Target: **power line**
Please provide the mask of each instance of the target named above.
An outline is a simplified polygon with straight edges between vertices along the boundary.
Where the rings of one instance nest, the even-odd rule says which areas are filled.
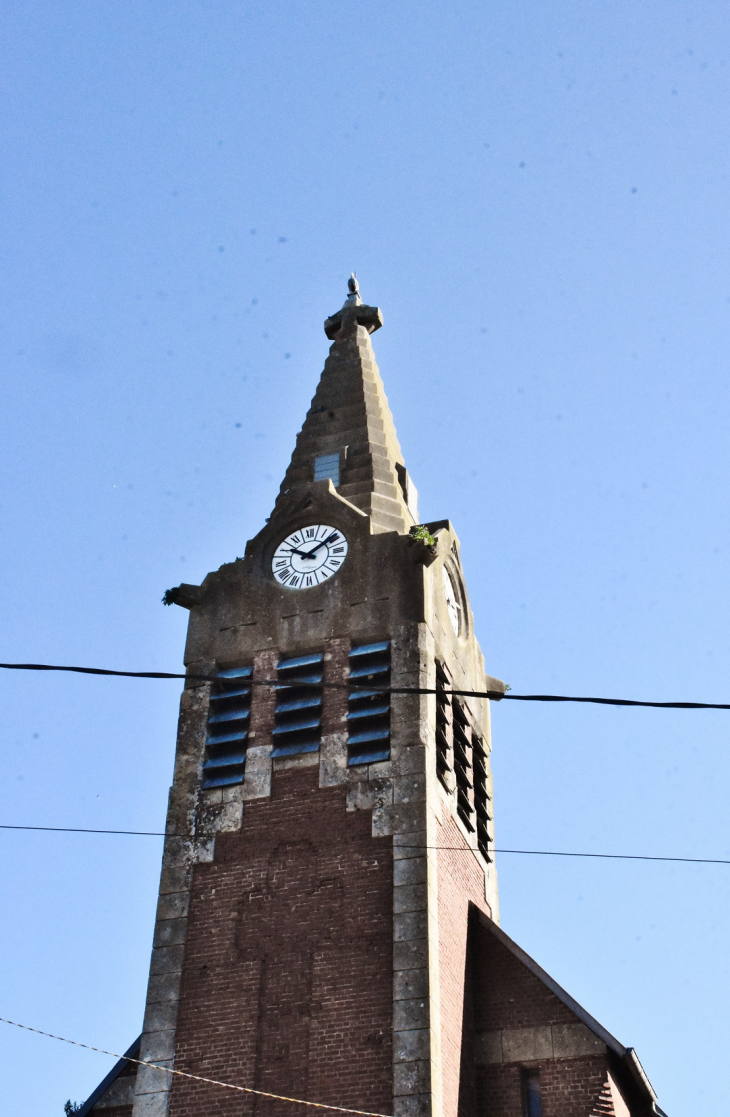
[[[162,1072],[183,1077],[207,1084],[214,1085],[262,1097],[320,1109],[355,1115],[359,1117],[390,1117],[382,1114],[288,1097],[256,1089],[228,1083],[168,1067],[127,1055],[119,1055],[106,1050],[63,1037],[4,1018],[0,1017],[0,1021],[20,1029],[60,1041],[71,1045],[142,1066],[147,1066]]]
[[[364,689],[377,693],[434,695],[442,694],[464,697],[531,702],[561,702],[664,709],[705,709],[730,710],[730,703],[671,701],[667,702],[599,697],[536,694],[522,695],[497,691],[478,691],[454,689],[438,689],[415,687],[380,687],[376,685],[330,682],[323,682],[314,684],[296,683],[301,687],[309,686],[354,691]],[[206,674],[139,671],[125,671],[110,669],[62,665],[7,663],[0,663],[0,669],[35,671],[58,671],[103,676],[156,679],[181,680],[212,683],[219,681],[219,676]],[[246,680],[246,685],[276,687],[281,685],[280,680]]]
[[[730,859],[719,859],[633,854],[621,854],[577,851],[562,851],[511,849],[496,849],[489,849],[490,854],[503,854],[581,858],[608,859],[730,865]],[[183,832],[162,832],[85,828],[0,824],[0,830],[35,831],[57,833],[72,833],[108,835],[194,838],[194,836]],[[471,846],[446,846],[398,842],[398,849],[442,850],[462,852],[475,852]]]

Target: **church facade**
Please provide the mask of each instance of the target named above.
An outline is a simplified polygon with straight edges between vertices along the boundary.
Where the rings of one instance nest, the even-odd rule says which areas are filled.
[[[489,704],[504,695],[504,684],[486,673],[469,606],[457,535],[448,520],[419,524],[416,491],[405,466],[369,337],[383,323],[379,309],[363,305],[354,279],[344,307],[324,323],[331,349],[270,518],[239,559],[208,575],[201,586],[181,585],[168,596],[190,612],[183,691],[147,998],[141,1035],[121,1061],[80,1109],[85,1117],[301,1117],[315,1111],[269,1094],[395,1117],[645,1117],[663,1112],[634,1052],[618,1043],[500,929],[494,849]],[[215,1083],[247,1086],[260,1093],[246,1094]]]

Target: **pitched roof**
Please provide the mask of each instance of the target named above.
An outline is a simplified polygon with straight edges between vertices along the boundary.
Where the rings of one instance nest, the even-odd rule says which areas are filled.
[[[107,1075],[87,1099],[77,1112],[77,1117],[88,1117],[95,1105],[121,1074],[130,1067],[129,1058],[139,1058],[141,1039],[140,1034]]]

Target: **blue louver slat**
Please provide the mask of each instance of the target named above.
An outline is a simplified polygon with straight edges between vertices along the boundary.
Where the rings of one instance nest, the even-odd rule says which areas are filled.
[[[390,760],[390,751],[389,747],[384,748],[380,748],[372,749],[352,754],[348,759],[348,766],[385,761]]]
[[[321,718],[305,718],[280,726],[276,726],[272,732],[274,736],[298,732],[308,729],[320,728]]]
[[[227,767],[240,766],[244,764],[245,760],[245,751],[238,751],[234,753],[226,753],[218,757],[208,757],[203,767],[204,774],[210,769],[215,769]]]
[[[217,678],[223,680],[243,678],[251,678],[253,671],[253,667],[249,665],[249,666],[234,668],[217,672]]]
[[[248,730],[243,730],[238,732],[222,735],[208,736],[205,744],[209,747],[231,742],[236,742],[245,740],[248,735]]]
[[[244,687],[231,690],[227,690],[217,693],[211,694],[210,699],[211,702],[215,702],[232,699],[238,697],[246,697],[251,695],[251,687]]]
[[[350,679],[376,675],[383,675],[389,673],[390,669],[390,663],[386,661],[381,661],[373,665],[365,665],[352,668],[349,673]]]
[[[223,722],[238,721],[248,720],[251,711],[247,708],[239,708],[209,717],[208,724],[215,724]]]
[[[303,753],[317,752],[319,749],[319,738],[288,744],[285,742],[278,743],[272,750],[271,754],[272,758],[295,755]]]
[[[323,662],[323,653],[317,653],[309,655],[301,656],[278,661],[277,670],[291,670],[298,667],[318,664]]]
[[[222,774],[213,775],[204,779],[203,784],[203,788],[209,788],[233,785],[242,782],[243,776],[243,772],[236,772],[234,773]]]
[[[312,674],[297,676],[293,677],[290,682],[282,683],[277,683],[274,690],[279,691],[293,688],[302,685],[321,685],[322,681],[322,673],[318,674]]]
[[[388,702],[375,706],[368,706],[364,708],[349,711],[347,715],[348,720],[368,718],[386,714],[390,711],[390,706]]]
[[[389,740],[390,736],[390,731],[387,727],[382,729],[375,729],[367,730],[354,734],[349,737],[349,744],[354,745],[379,740]]]
[[[390,646],[390,641],[383,641],[375,643],[362,645],[352,648],[349,653],[350,658],[351,658],[383,652],[388,650]]]
[[[294,711],[300,709],[318,707],[322,705],[322,695],[314,695],[303,698],[277,704],[276,713],[285,713]]]

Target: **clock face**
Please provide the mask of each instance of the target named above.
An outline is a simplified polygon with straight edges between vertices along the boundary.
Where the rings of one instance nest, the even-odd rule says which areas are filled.
[[[451,575],[445,566],[442,569],[443,588],[449,617],[455,635],[459,635],[461,628],[461,607]]]
[[[348,547],[346,537],[342,532],[327,525],[313,524],[302,528],[286,537],[277,547],[272,560],[272,572],[278,582],[290,589],[303,589],[319,585],[334,575],[346,559]]]

